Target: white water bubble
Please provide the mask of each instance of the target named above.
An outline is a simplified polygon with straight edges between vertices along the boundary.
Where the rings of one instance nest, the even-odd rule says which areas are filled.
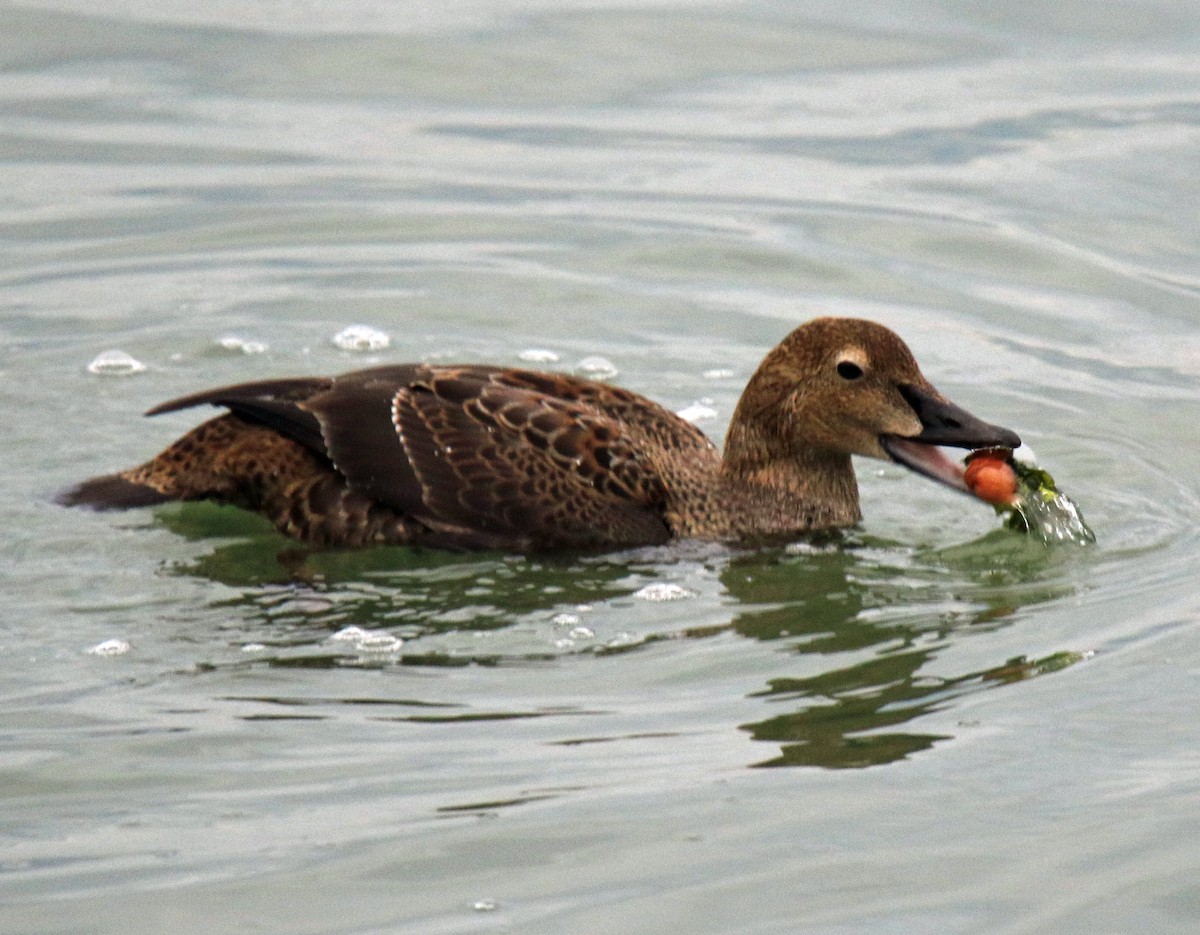
[[[555,352],[551,350],[542,348],[529,348],[521,351],[517,357],[524,362],[535,363],[554,363],[560,361],[560,356]]]
[[[473,904],[473,909],[478,912],[488,912],[495,911],[499,905],[495,899],[486,898],[477,900]]]
[[[125,654],[132,648],[130,643],[121,639],[113,638],[101,642],[87,650],[87,653],[98,656],[112,656]]]
[[[390,343],[390,338],[385,332],[363,324],[355,324],[346,327],[333,336],[332,341],[337,347],[343,350],[356,352],[375,351],[387,348]]]
[[[551,622],[555,625],[564,627],[569,626],[574,626],[580,623],[580,617],[575,614],[567,613],[559,613],[553,617]]]
[[[251,339],[245,339],[235,335],[226,335],[217,339],[216,344],[223,349],[233,352],[238,352],[249,355],[265,353],[268,349],[268,345],[264,342]]]
[[[644,586],[633,594],[635,598],[651,602],[663,602],[680,600],[693,596],[691,591],[677,584],[664,582],[657,582]]]
[[[372,652],[397,652],[403,647],[403,641],[399,638],[385,632],[379,631],[370,634],[356,643],[358,650]]]
[[[732,369],[722,368],[713,368],[703,372],[702,376],[707,379],[715,380],[728,379],[733,377],[735,373]]]
[[[403,641],[384,630],[370,630],[355,626],[347,626],[331,635],[330,640],[352,643],[357,650],[367,652],[395,652],[400,650],[403,645]]]
[[[577,369],[592,379],[611,379],[617,376],[619,372],[616,366],[604,356],[593,355],[583,358],[578,364]]]
[[[147,369],[146,365],[122,350],[112,349],[101,352],[87,365],[88,372],[99,375],[112,376],[124,376],[142,372]]]
[[[241,651],[246,653],[261,652],[266,650],[267,646],[265,644],[254,642],[244,644],[241,648]]]
[[[585,640],[595,638],[595,632],[589,628],[584,626],[576,626],[569,632],[568,636],[573,640]]]
[[[704,422],[711,421],[717,417],[718,411],[712,406],[713,400],[705,397],[677,411],[676,415],[694,424]]]
[[[793,556],[822,555],[840,551],[839,547],[833,543],[819,544],[807,541],[801,540],[787,544],[784,548],[784,553]]]

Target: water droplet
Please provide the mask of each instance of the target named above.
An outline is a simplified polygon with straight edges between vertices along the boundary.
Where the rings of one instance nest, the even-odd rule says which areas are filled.
[[[677,584],[661,582],[657,582],[645,586],[635,592],[634,597],[643,600],[653,602],[664,602],[684,599],[692,596],[692,592]]]
[[[114,638],[100,642],[86,651],[90,654],[100,656],[111,656],[120,655],[129,652],[131,648],[131,644],[123,640]]]
[[[1057,541],[1085,545],[1095,543],[1095,536],[1084,520],[1076,504],[1066,495],[1056,491],[1049,498],[1033,495],[1024,496],[1016,506],[1029,532],[1048,544]]]
[[[366,325],[356,324],[348,326],[337,333],[332,339],[333,343],[342,350],[358,352],[383,350],[390,345],[390,337],[384,332]]]
[[[1027,532],[1041,539],[1043,543],[1066,542],[1082,545],[1095,543],[1095,535],[1085,522],[1075,503],[1057,488],[1052,476],[1023,457],[1015,463],[1020,488],[1007,524],[1012,528]]]
[[[216,343],[223,349],[235,352],[240,352],[248,355],[265,353],[269,347],[265,342],[249,339],[245,339],[231,334],[217,339]]]
[[[526,362],[535,363],[553,363],[560,361],[560,356],[555,352],[551,350],[542,348],[530,348],[521,351],[518,355],[519,359]]]
[[[598,355],[587,356],[579,362],[577,369],[592,379],[611,379],[617,376],[619,372],[615,365],[606,358]]]
[[[101,375],[124,376],[142,372],[147,369],[146,365],[122,350],[114,349],[101,352],[88,364],[87,369],[90,373]]]

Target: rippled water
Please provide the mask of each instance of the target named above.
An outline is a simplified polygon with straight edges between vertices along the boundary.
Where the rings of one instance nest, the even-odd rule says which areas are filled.
[[[1006,5],[888,2],[863,12],[835,5],[514,2],[197,4],[42,0],[0,7],[0,101],[3,454],[0,929],[15,932],[424,932],[1001,933],[1194,932],[1200,922],[1198,822],[1200,621],[1196,415],[1200,392],[1200,295],[1194,214],[1200,175],[1200,5],[1193,3]],[[47,499],[62,484],[142,459],[195,422],[194,412],[141,420],[148,406],[208,385],[418,358],[517,362],[601,375],[691,413],[718,441],[743,383],[764,352],[803,318],[822,313],[867,315],[899,330],[940,389],[982,417],[1017,429],[1086,514],[1096,545],[1052,548],[1005,530],[990,510],[888,465],[860,463],[865,522],[845,535],[760,552],[687,544],[592,557],[456,555],[395,549],[311,553],[237,511],[196,504],[107,516],[60,509]]]

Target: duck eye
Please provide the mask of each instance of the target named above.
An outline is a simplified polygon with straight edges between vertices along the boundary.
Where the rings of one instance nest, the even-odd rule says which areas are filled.
[[[839,362],[836,366],[837,373],[844,379],[849,380],[856,380],[863,376],[863,369],[857,364],[849,360],[844,360]]]

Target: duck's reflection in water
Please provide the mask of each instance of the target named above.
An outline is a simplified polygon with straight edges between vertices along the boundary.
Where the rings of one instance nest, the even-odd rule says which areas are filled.
[[[703,639],[731,631],[770,645],[780,673],[747,696],[761,701],[766,717],[734,727],[776,749],[749,765],[857,768],[899,761],[951,737],[943,718],[937,732],[913,728],[921,717],[950,708],[964,695],[1064,667],[1082,657],[1067,651],[1042,659],[1002,658],[981,669],[947,674],[939,657],[954,643],[1008,624],[1023,608],[1069,595],[1068,577],[1056,573],[1046,550],[1010,533],[998,532],[966,546],[935,552],[835,533],[821,543],[746,552],[713,551],[701,561],[716,569],[726,605],[731,596],[740,608],[722,624],[643,631],[636,642],[582,649],[597,655],[637,652],[664,640]],[[321,646],[323,638],[339,627],[384,628],[410,642],[394,664],[422,667],[528,664],[559,659],[563,653],[530,651],[528,642],[512,640],[508,650],[458,654],[421,650],[422,637],[451,638],[489,631],[503,638],[505,630],[546,616],[548,607],[588,604],[603,613],[605,602],[626,600],[647,571],[671,576],[673,551],[634,556],[534,559],[399,549],[308,553],[287,545],[263,525],[245,529],[250,539],[225,542],[174,571],[224,582],[242,592],[227,604],[255,617],[255,639],[301,652],[259,662],[292,668],[355,664]],[[221,528],[235,511],[197,505],[158,515],[175,533],[204,537]]]
[[[1061,580],[1048,579],[1044,551],[1028,549],[1028,544],[1001,533],[960,549],[924,555],[896,546],[876,548],[860,544],[805,550],[798,557],[779,552],[772,561],[733,560],[723,578],[730,592],[744,602],[759,605],[738,615],[732,627],[749,638],[784,642],[805,674],[777,676],[753,696],[786,711],[740,727],[757,740],[779,745],[778,754],[753,765],[854,768],[898,761],[950,738],[950,734],[897,729],[927,714],[952,707],[955,699],[981,689],[1060,669],[1082,657],[1067,651],[1041,659],[1010,658],[983,669],[950,675],[931,674],[941,652],[957,639],[1004,625],[1022,608],[1070,593]]]

